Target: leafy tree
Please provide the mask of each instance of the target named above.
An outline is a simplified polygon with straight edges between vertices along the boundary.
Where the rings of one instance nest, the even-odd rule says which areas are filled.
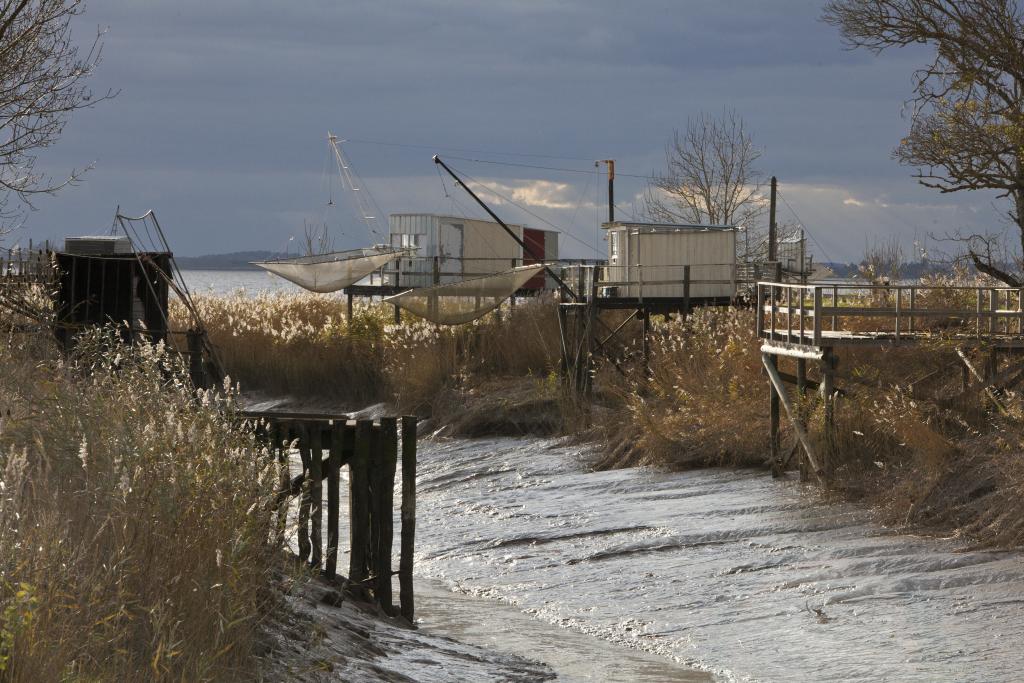
[[[931,61],[915,72],[910,131],[893,152],[896,160],[918,168],[916,176],[923,185],[947,193],[969,190],[991,190],[1009,201],[1008,217],[1014,226],[1024,254],[1024,17],[1016,0],[831,0],[825,7],[823,19],[838,28],[845,43],[852,48],[865,48],[877,54],[892,48],[921,44],[935,48]],[[963,238],[968,256],[977,269],[1012,286],[1020,286],[1023,279],[995,255],[992,236],[974,235]]]

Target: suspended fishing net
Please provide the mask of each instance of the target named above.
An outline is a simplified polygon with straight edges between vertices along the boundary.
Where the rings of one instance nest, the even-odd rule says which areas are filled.
[[[388,248],[367,248],[334,252],[321,255],[257,262],[253,263],[308,290],[319,293],[334,292],[352,285],[381,267],[405,254],[407,250]]]
[[[511,296],[533,277],[544,269],[544,265],[529,265],[490,275],[432,287],[413,289],[397,295],[385,298],[384,302],[398,306],[418,316],[435,323],[450,325],[466,323],[476,319],[499,306],[501,302]]]

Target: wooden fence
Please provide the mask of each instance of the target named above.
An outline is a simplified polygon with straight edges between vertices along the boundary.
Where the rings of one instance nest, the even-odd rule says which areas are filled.
[[[415,531],[416,417],[395,418],[350,420],[345,416],[332,417],[260,412],[249,412],[242,417],[257,419],[260,433],[267,439],[280,463],[287,465],[291,454],[297,449],[302,465],[302,473],[292,478],[284,466],[278,502],[281,534],[286,531],[286,518],[292,499],[298,498],[297,543],[300,561],[332,578],[336,577],[341,540],[339,536],[341,467],[347,466],[349,483],[349,529],[347,590],[361,598],[372,598],[388,614],[400,613],[411,621],[414,615],[413,562]],[[400,529],[399,570],[394,572],[392,557],[394,537],[394,490],[399,456],[401,463]],[[396,610],[392,602],[392,576],[399,575],[400,609]],[[323,481],[326,485],[326,557],[323,540]]]

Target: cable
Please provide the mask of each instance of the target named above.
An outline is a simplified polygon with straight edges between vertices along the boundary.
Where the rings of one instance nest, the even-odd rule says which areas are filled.
[[[492,151],[449,147],[437,145],[430,145],[381,141],[376,140],[356,139],[348,138],[345,142],[404,148],[424,149],[479,154],[487,154],[501,156],[511,156],[574,161],[592,161],[592,159],[525,153]]]

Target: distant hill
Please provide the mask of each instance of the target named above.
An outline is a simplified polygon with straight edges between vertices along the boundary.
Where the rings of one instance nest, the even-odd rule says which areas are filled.
[[[930,274],[948,273],[952,271],[948,265],[932,262],[920,261],[916,262],[903,264],[900,270],[900,278],[905,279],[917,279]],[[851,263],[825,262],[821,264],[832,270],[837,278],[855,278],[859,276],[859,264]]]
[[[251,261],[258,261],[278,257],[276,253],[268,251],[245,251],[228,253],[187,257],[177,256],[175,258],[180,268],[190,270],[256,270],[259,268],[250,264]]]

